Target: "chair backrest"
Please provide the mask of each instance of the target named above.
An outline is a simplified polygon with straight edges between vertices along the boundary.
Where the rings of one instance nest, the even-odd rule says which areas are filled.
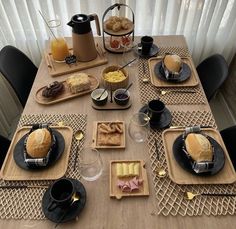
[[[2,74],[10,84],[14,90],[20,101],[23,107],[25,106],[28,97],[38,69],[37,68],[27,56],[22,52],[16,48],[8,45],[3,48],[0,52],[0,71]]]
[[[11,141],[1,135],[0,136],[0,169],[2,165],[4,160],[9,147],[11,142],[9,142]]]
[[[224,143],[226,147],[232,162],[234,166],[236,172],[236,126],[232,126],[232,127],[227,128],[221,131],[220,133],[223,139]]]
[[[228,66],[223,56],[219,54],[215,54],[207,58],[202,62],[198,65],[197,70],[200,80],[206,95],[207,99],[210,100],[216,92],[226,79],[228,75]]]

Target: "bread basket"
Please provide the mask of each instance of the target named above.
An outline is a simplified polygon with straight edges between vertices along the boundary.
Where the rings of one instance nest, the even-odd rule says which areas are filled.
[[[128,72],[124,69],[119,70],[123,72],[123,73],[126,77],[122,81],[116,82],[111,82],[104,79],[104,75],[109,72],[117,71],[120,67],[119,65],[113,65],[106,67],[102,72],[102,79],[101,77],[102,83],[106,89],[107,88],[109,90],[113,90],[113,91],[120,88],[124,88],[127,87],[129,80]]]

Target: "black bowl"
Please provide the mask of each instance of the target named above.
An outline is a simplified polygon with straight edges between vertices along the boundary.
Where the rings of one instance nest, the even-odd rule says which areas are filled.
[[[120,88],[121,89],[117,89],[114,93],[114,99],[117,104],[122,106],[126,105],[129,101],[130,97],[130,94],[128,90],[126,92],[126,89]]]
[[[108,93],[106,90],[104,93],[103,92],[104,90],[103,88],[100,88],[96,89],[91,93],[91,97],[94,104],[98,106],[102,106],[106,104],[107,102],[108,97]],[[101,96],[102,93],[104,94]],[[100,99],[97,98],[100,97]]]

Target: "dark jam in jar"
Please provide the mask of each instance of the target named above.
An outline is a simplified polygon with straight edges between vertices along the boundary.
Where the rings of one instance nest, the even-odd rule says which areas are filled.
[[[117,94],[115,97],[120,100],[123,100],[128,99],[128,95],[126,94]]]

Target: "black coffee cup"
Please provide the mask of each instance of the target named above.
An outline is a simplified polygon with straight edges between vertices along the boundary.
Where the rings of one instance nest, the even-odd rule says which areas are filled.
[[[144,55],[148,55],[153,44],[153,38],[149,36],[143,36],[141,39],[141,43],[142,49],[141,53]]]
[[[158,100],[151,100],[148,104],[148,115],[150,118],[151,119],[157,121],[161,118],[162,113],[163,113],[165,108],[165,104],[162,101]]]
[[[52,185],[50,189],[49,193],[51,200],[51,204],[50,202],[47,208],[48,211],[52,211],[56,208],[58,207],[65,208],[69,206],[72,202],[73,200],[73,196],[75,192],[75,190],[74,185],[70,179],[65,178],[61,178],[61,179],[56,180]]]

